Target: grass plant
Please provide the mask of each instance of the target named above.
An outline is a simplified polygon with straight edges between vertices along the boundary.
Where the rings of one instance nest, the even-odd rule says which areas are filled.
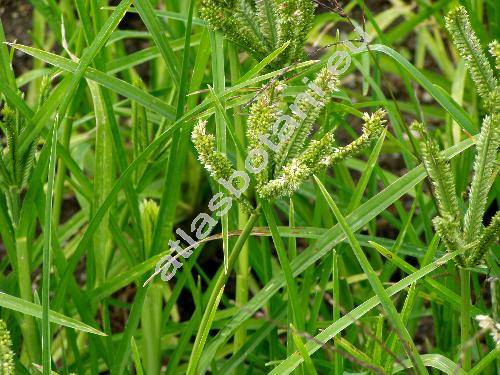
[[[498,5],[488,0],[390,2],[287,0],[27,0],[18,3],[30,11],[23,30],[16,28],[17,1],[0,8],[0,84],[0,374],[276,374],[498,374],[500,370],[499,163],[500,117]]]

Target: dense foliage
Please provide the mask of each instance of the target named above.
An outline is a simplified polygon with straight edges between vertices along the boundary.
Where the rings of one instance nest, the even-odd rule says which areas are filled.
[[[0,4],[0,374],[125,374],[397,374],[500,374],[499,162],[500,130],[500,12],[494,0],[415,2],[279,0],[32,0]],[[18,7],[27,7],[29,19],[19,21]],[[26,37],[30,45],[15,42]]]

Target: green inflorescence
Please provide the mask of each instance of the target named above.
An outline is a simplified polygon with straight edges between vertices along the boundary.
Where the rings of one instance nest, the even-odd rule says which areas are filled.
[[[274,66],[278,67],[301,60],[304,55],[304,45],[312,25],[315,6],[312,0],[256,0],[250,2],[246,0],[202,0],[200,8],[200,16],[207,21],[212,28],[221,32],[234,43],[249,53],[259,61],[272,52],[289,42],[288,48],[274,61]]]
[[[292,115],[284,115],[280,109],[283,105],[280,96],[283,86],[277,82],[272,83],[262,91],[251,107],[246,131],[248,143],[247,151],[253,167],[260,170],[255,177],[256,183],[255,190],[259,197],[269,200],[292,195],[312,175],[362,151],[376,138],[380,135],[386,123],[384,110],[379,110],[372,114],[364,114],[363,134],[351,143],[342,147],[336,147],[333,131],[328,131],[317,140],[307,141],[313,126],[322,110],[331,99],[331,93],[337,89],[338,77],[325,68],[319,72],[311,87],[297,96],[294,104],[291,108]],[[205,132],[205,122],[201,121],[194,130],[192,137],[201,162],[214,179],[228,178],[234,171],[228,158],[215,150],[213,136]],[[263,153],[269,149],[273,151],[273,156],[264,157]],[[269,142],[265,147],[265,139]]]
[[[6,323],[0,319],[0,375],[10,375],[14,374],[14,354],[11,348],[12,344],[9,331],[8,331]]]
[[[490,112],[483,119],[481,130],[476,139],[476,153],[470,190],[468,207],[465,213],[460,210],[454,181],[455,177],[452,173],[448,162],[443,158],[437,145],[427,137],[422,124],[415,124],[415,128],[422,134],[422,151],[423,161],[433,185],[435,195],[440,215],[433,221],[435,229],[449,251],[454,251],[466,246],[471,248],[464,255],[458,258],[459,265],[467,267],[478,265],[483,259],[488,250],[494,242],[498,240],[500,221],[500,213],[496,213],[488,227],[484,228],[482,223],[487,204],[487,197],[498,171],[496,160],[500,143],[500,134],[499,89],[498,80],[485,55],[477,37],[471,27],[467,13],[463,7],[458,7],[449,13],[447,17],[447,27],[459,52],[464,59],[478,90],[478,92],[485,101],[486,107]],[[491,54],[498,58],[498,42],[490,44]]]
[[[478,92],[485,99],[487,95],[498,86],[497,80],[480,43],[478,38],[473,30],[466,9],[462,6],[460,6],[449,12],[446,18],[446,25],[448,30],[457,49],[464,60],[471,74],[472,78],[476,85]]]

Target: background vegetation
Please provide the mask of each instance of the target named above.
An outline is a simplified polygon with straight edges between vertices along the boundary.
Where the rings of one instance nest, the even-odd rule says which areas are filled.
[[[273,19],[218,18],[217,6],[240,7],[235,1],[155,0],[47,0],[1,1],[0,6],[0,101],[1,111],[0,214],[0,319],[0,373],[155,374],[248,374],[438,373],[499,374],[500,368],[498,213],[500,182],[498,178],[499,106],[497,45],[488,46],[500,33],[500,11],[495,0],[333,1],[278,0],[288,6]],[[334,149],[323,150],[327,156],[361,136],[364,113],[386,113],[386,126],[358,153],[351,152],[327,169],[313,171],[288,195],[260,196],[259,182],[252,181],[247,204],[236,203],[168,283],[152,275],[158,262],[167,255],[177,227],[192,233],[191,223],[221,188],[199,160],[201,150],[191,142],[191,132],[200,119],[205,119],[217,151],[234,167],[243,171],[250,125],[255,124],[256,102],[279,81],[287,85],[279,98],[267,104],[291,104],[335,52],[348,51],[345,41],[361,45],[355,27],[371,36],[368,50],[350,54],[352,61],[320,113],[310,114],[313,142],[335,134]],[[465,13],[444,18],[461,4]],[[281,33],[271,31],[280,19]],[[258,0],[257,7],[275,2]],[[252,13],[254,1],[246,3]]]

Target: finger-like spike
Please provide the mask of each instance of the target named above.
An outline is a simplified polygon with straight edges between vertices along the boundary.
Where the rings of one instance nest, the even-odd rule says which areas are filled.
[[[275,82],[265,89],[257,98],[250,110],[250,114],[248,119],[246,132],[248,141],[248,152],[256,155],[251,159],[252,165],[259,170],[264,160],[263,156],[259,152],[254,152],[262,147],[262,141],[261,137],[266,136],[271,137],[273,126],[279,117],[281,112],[279,106],[280,98],[280,94],[283,89],[282,83]],[[258,188],[269,180],[269,171],[272,165],[267,165],[256,175],[257,187]]]
[[[485,117],[480,134],[477,139],[477,151],[474,166],[474,172],[469,197],[469,206],[464,219],[464,233],[467,242],[473,241],[479,237],[482,226],[482,220],[486,206],[488,193],[489,192],[494,180],[493,176],[495,167],[497,152],[500,145],[500,112],[486,117]]]
[[[364,122],[362,135],[348,145],[343,147],[335,148],[332,154],[322,159],[320,163],[325,166],[331,166],[357,154],[371,144],[373,140],[379,137],[383,130],[387,122],[385,119],[386,113],[384,109],[380,109],[371,114],[365,113],[363,117]]]
[[[200,121],[194,128],[191,137],[194,145],[198,153],[200,162],[204,167],[216,181],[220,182],[221,179],[227,181],[231,180],[231,176],[236,172],[226,155],[216,150],[215,143],[215,138],[213,135],[206,132],[206,121]],[[249,212],[253,210],[252,206],[244,196],[235,197],[239,204],[241,204],[243,208]]]
[[[436,232],[441,239],[445,245],[447,251],[451,252],[456,251],[464,247],[466,243],[465,242],[461,231],[460,224],[455,218],[449,215],[443,217],[439,216],[433,219],[433,224]],[[457,258],[460,265],[464,265],[463,256]]]
[[[280,142],[278,151],[275,154],[274,159],[276,163],[276,168],[275,173],[279,173],[281,168],[285,165],[287,161],[292,159],[300,154],[316,120],[325,106],[331,99],[332,92],[338,89],[339,80],[337,75],[324,67],[317,75],[313,83],[309,85],[307,90],[297,96],[293,105],[291,108],[293,113],[292,119],[295,129],[291,135],[286,137]]]
[[[420,132],[423,139],[421,143],[422,155],[423,161],[433,186],[435,195],[439,210],[443,217],[449,216],[454,217],[456,221],[461,218],[456,191],[454,179],[448,162],[443,158],[437,145],[426,134],[421,124],[416,123],[412,126]]]
[[[499,241],[500,237],[500,211],[497,211],[490,223],[484,230],[481,235],[479,239],[478,244],[474,249],[469,257],[467,261],[467,265],[471,266],[475,266],[483,261],[484,257],[489,249],[494,243]]]
[[[490,91],[494,90],[498,84],[491,67],[484,53],[479,40],[470,24],[469,17],[466,10],[463,6],[460,6],[449,12],[446,18],[446,25],[448,30],[457,49],[464,60],[471,74],[472,78],[476,85],[478,93],[485,99]]]
[[[226,180],[230,177],[234,170],[229,160],[223,153],[216,151],[215,144],[215,138],[213,135],[206,132],[206,121],[200,121],[194,128],[191,136],[194,145],[198,153],[200,162],[215,180],[222,178]]]
[[[275,67],[281,67],[301,60],[304,54],[304,46],[308,34],[312,27],[314,12],[314,2],[309,0],[202,0],[200,7],[200,16],[207,21],[213,29],[221,31],[230,40],[248,52],[255,58],[260,60],[288,42],[288,46],[272,64]]]
[[[489,48],[491,55],[495,58],[496,68],[498,70],[500,70],[500,43],[496,40],[495,40],[489,44]]]
[[[8,331],[6,323],[0,319],[0,375],[10,375],[15,373],[14,358],[14,354],[11,348],[12,347],[12,343],[9,331]]]
[[[312,172],[310,168],[297,158],[290,161],[282,170],[279,177],[270,181],[259,190],[259,195],[265,199],[274,199],[279,197],[290,196],[299,189],[300,185],[308,178],[311,176]]]

